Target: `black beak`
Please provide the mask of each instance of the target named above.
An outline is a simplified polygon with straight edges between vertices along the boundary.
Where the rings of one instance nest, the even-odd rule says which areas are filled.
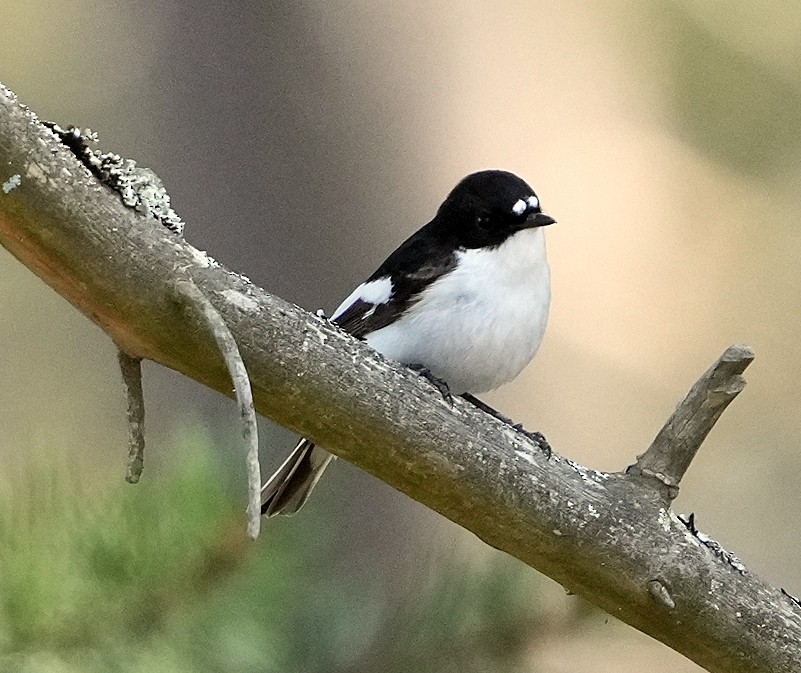
[[[557,221],[545,213],[537,212],[529,215],[526,219],[525,228],[535,228],[553,224]]]

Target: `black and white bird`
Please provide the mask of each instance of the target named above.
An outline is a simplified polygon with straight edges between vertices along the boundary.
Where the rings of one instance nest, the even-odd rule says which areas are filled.
[[[369,278],[349,295],[330,318],[336,325],[389,358],[421,370],[445,383],[453,394],[480,393],[492,390],[516,377],[537,352],[545,331],[550,305],[550,277],[543,227],[556,221],[542,211],[538,197],[527,183],[510,172],[490,170],[467,175],[449,194],[432,220],[400,245]],[[293,452],[262,488],[262,514],[293,514],[299,510],[334,456],[302,438]]]

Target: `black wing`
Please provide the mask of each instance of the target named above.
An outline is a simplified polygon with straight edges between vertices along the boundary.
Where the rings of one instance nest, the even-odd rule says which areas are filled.
[[[361,339],[369,334],[393,323],[405,313],[425,288],[456,266],[457,260],[455,247],[434,234],[428,224],[403,243],[367,280],[365,284],[387,278],[391,279],[392,289],[388,302],[376,304],[358,298],[339,315],[334,320],[343,330]]]

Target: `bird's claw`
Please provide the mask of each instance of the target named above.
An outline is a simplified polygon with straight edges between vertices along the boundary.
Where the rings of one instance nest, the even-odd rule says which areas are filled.
[[[445,381],[437,377],[425,366],[417,364],[407,365],[413,371],[425,378],[438,390],[446,402],[451,405],[453,404],[453,398],[448,385]]]
[[[526,431],[521,422],[516,424],[512,425],[513,429],[527,437],[536,444],[541,451],[545,454],[547,459],[550,459],[552,455],[552,448],[543,434],[536,431]]]
[[[510,426],[517,432],[521,433],[536,444],[541,451],[545,454],[547,459],[550,459],[552,455],[552,450],[546,438],[542,433],[534,431],[528,431],[523,427],[522,423],[515,423],[510,419],[471,394],[466,393],[461,396],[467,401],[486,413],[490,414],[505,424]]]

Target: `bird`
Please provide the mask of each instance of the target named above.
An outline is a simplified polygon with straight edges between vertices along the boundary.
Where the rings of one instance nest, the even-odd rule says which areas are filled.
[[[341,303],[329,320],[388,358],[417,370],[435,382],[447,395],[460,394],[486,411],[494,411],[472,395],[496,389],[515,378],[536,354],[544,336],[550,307],[551,285],[543,227],[556,222],[542,211],[540,201],[533,189],[519,176],[503,170],[484,170],[467,175],[451,190],[431,220],[400,245],[387,259]],[[305,438],[300,440],[290,455],[262,487],[262,515],[293,515],[302,507],[334,456]]]

